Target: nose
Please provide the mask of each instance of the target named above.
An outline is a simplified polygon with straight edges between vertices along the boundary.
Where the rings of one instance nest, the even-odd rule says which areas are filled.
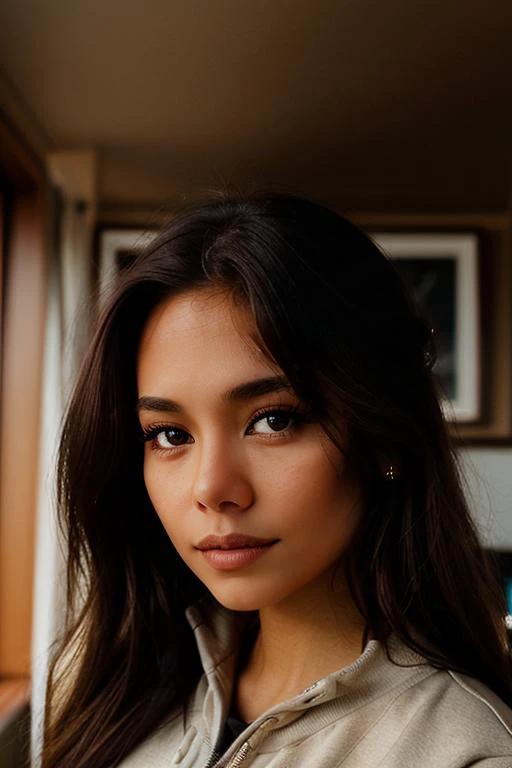
[[[211,511],[222,512],[238,510],[242,511],[250,507],[254,500],[254,492],[248,468],[244,463],[241,447],[228,439],[222,437],[203,445],[197,452],[197,463],[193,490],[195,507],[203,512]]]

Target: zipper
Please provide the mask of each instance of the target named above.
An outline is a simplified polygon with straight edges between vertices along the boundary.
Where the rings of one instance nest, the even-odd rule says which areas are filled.
[[[252,751],[252,747],[247,740],[233,757],[226,767],[227,768],[239,768],[242,764],[248,755]]]
[[[220,765],[219,760],[220,760],[222,756],[216,751],[215,751],[211,753],[211,754],[205,767],[206,768],[214,768],[219,765]]]
[[[247,740],[243,743],[236,753],[230,758],[229,762],[225,762],[226,758],[215,750],[211,754],[205,768],[240,768],[250,753],[255,751],[255,747],[250,744],[250,739],[262,731],[266,730],[279,720],[277,717],[269,717],[261,723],[259,727],[251,733]]]
[[[223,755],[216,750],[211,754],[205,767],[206,768],[239,768],[249,753],[252,749],[251,745],[246,740],[231,759],[229,763],[224,762]]]
[[[257,734],[266,731],[280,720],[276,717],[269,717],[265,720],[264,720],[256,730],[252,732],[248,740],[244,742],[238,751],[233,756],[230,761],[226,764],[225,768],[240,768],[250,753],[255,751],[255,747],[251,746],[250,739],[254,738]],[[220,762],[219,766],[223,764]]]

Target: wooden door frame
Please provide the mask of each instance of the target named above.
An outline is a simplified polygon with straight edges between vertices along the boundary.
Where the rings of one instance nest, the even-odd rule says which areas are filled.
[[[0,424],[0,722],[28,696],[31,658],[32,607],[37,494],[38,490],[39,440],[42,376],[47,294],[48,188],[44,163],[30,148],[5,115],[0,112],[0,169],[3,199],[2,273],[4,278],[2,289]]]

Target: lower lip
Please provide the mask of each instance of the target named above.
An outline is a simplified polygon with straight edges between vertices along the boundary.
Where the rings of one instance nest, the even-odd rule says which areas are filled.
[[[212,567],[218,570],[235,570],[250,565],[267,552],[272,547],[275,542],[261,546],[248,547],[236,549],[213,549],[201,551],[202,555]]]

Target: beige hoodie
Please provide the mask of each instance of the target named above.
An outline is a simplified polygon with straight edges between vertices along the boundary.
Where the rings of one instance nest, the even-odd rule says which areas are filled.
[[[194,631],[204,670],[186,717],[180,712],[132,752],[121,764],[123,768],[225,768],[381,768],[512,768],[512,712],[496,695],[476,680],[454,672],[437,670],[395,638],[390,641],[391,662],[380,642],[371,639],[356,661],[318,681],[300,694],[266,711],[244,730],[223,756],[214,755],[214,747],[221,737],[233,690],[236,655],[244,615],[228,611],[214,601],[206,601],[186,612]]]

